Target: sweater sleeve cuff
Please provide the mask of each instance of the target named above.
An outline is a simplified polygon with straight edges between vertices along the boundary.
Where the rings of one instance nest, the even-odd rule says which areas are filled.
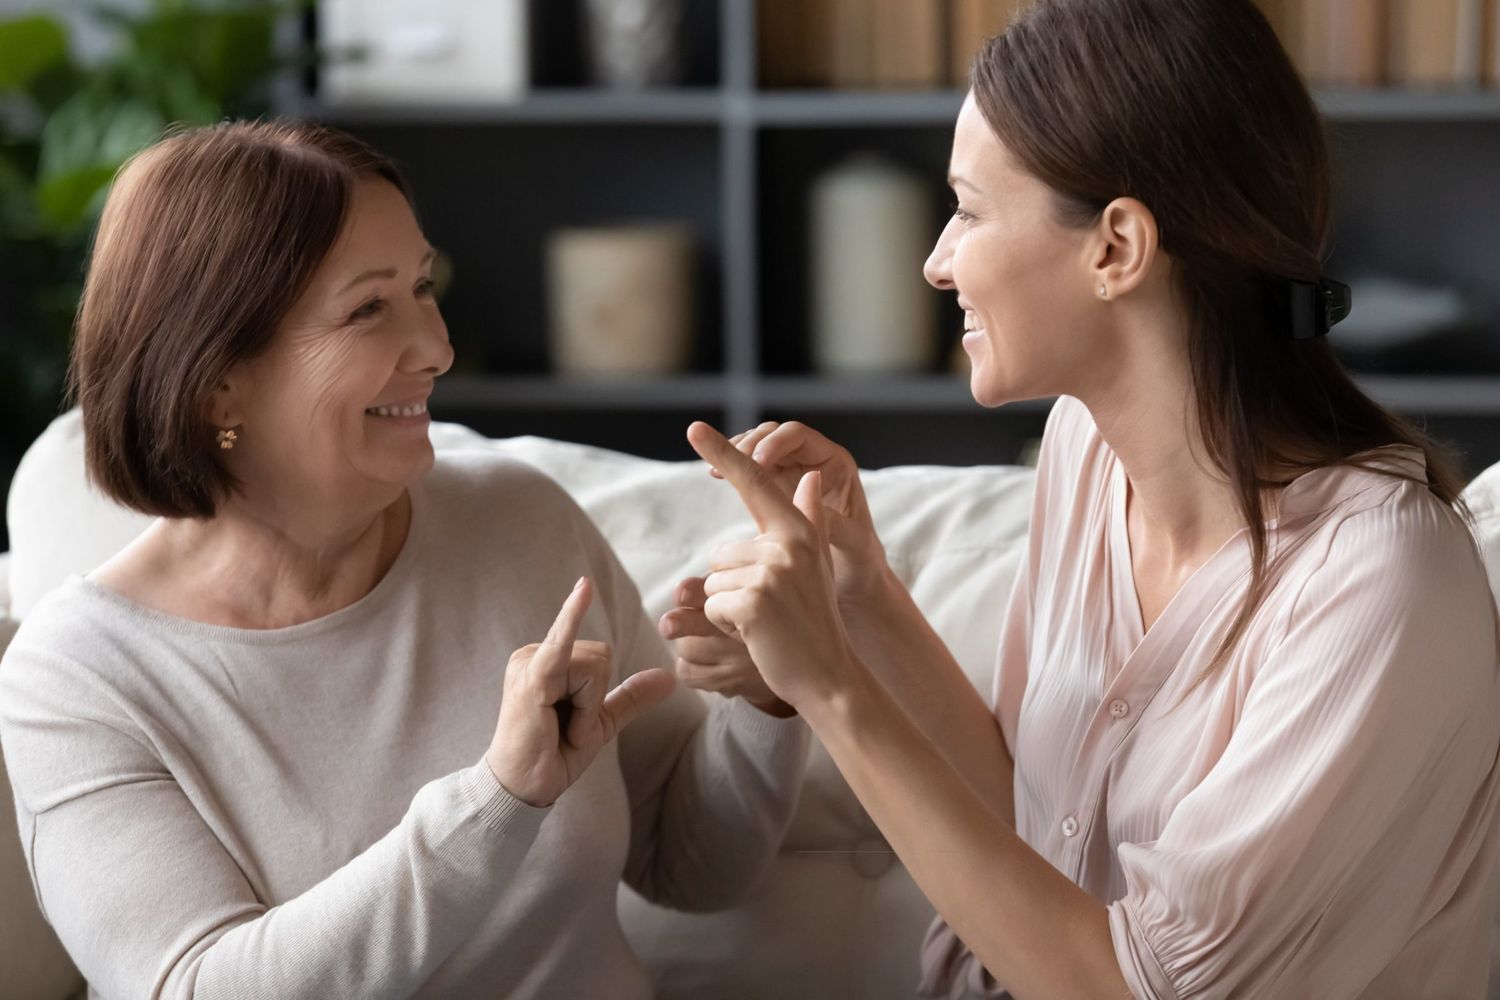
[[[785,718],[774,716],[760,710],[740,696],[728,700],[721,710],[725,712],[729,729],[743,742],[768,751],[786,748],[788,752],[797,752],[810,745],[811,731],[804,719],[799,715],[793,715]]]
[[[552,807],[534,807],[511,794],[495,777],[486,760],[482,757],[477,763],[461,773],[460,784],[464,798],[479,819],[492,830],[509,833],[527,829],[534,834]]]

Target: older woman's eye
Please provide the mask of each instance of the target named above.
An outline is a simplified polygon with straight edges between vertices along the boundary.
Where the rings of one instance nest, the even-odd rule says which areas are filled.
[[[972,217],[970,214],[962,209],[957,199],[953,199],[950,204],[951,214],[961,221],[969,221]]]
[[[351,320],[357,320],[370,318],[379,314],[384,308],[385,304],[383,299],[375,298],[365,303],[356,309],[351,315]]]
[[[420,297],[432,296],[435,292],[436,284],[432,279],[423,279],[416,287],[416,294]]]

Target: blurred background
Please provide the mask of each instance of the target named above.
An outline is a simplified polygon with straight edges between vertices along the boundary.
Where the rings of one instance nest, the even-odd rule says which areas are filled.
[[[922,283],[920,266],[950,210],[944,174],[971,54],[1027,0],[121,0],[112,3],[0,0],[0,485],[60,405],[65,352],[88,237],[114,169],[171,123],[271,113],[321,119],[357,133],[400,161],[414,185],[427,235],[443,253],[443,307],[460,359],[431,402],[434,415],[498,436],[537,434],[666,458],[691,458],[682,431],[695,418],[737,431],[765,419],[804,419],[849,446],[866,468],[901,463],[1006,463],[1025,459],[1045,421],[1046,403],[981,410],[967,393],[957,306]],[[1460,447],[1471,475],[1500,459],[1500,0],[1262,0],[1326,114],[1337,161],[1336,241],[1329,273],[1353,285],[1356,309],[1332,339],[1374,395]]]

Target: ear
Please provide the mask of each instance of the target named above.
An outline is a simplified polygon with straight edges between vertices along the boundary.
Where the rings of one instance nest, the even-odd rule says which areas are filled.
[[[1117,198],[1104,208],[1088,242],[1088,270],[1091,281],[1090,295],[1101,296],[1100,289],[1104,289],[1103,298],[1114,299],[1129,293],[1142,284],[1150,274],[1158,258],[1159,233],[1153,213],[1141,202],[1133,198]]]
[[[242,400],[245,390],[247,380],[242,372],[232,371],[222,377],[205,405],[204,418],[212,425],[219,428],[231,428],[240,426],[244,423]]]

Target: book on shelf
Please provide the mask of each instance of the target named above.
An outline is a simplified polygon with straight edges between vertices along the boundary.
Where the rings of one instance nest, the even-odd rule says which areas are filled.
[[[1459,0],[1458,10],[1456,63],[1454,83],[1460,86],[1473,88],[1481,85],[1483,81],[1484,29],[1488,0]]]
[[[1482,37],[1482,74],[1484,84],[1491,87],[1500,87],[1500,0],[1489,0],[1484,11],[1484,21]]]
[[[1294,57],[1308,82],[1319,86],[1374,87],[1384,83],[1386,38],[1389,21],[1386,0],[1300,0],[1300,23],[1294,33],[1299,48]]]
[[[878,87],[909,88],[930,88],[946,83],[946,24],[944,0],[873,0],[873,84]]]
[[[951,0],[949,16],[950,76],[952,84],[961,89],[967,89],[973,60],[985,41],[1002,31],[1014,16],[1032,0]]]
[[[760,86],[770,88],[826,88],[834,85],[834,0],[760,0],[757,4],[758,76]]]
[[[1391,34],[1389,78],[1393,85],[1419,88],[1450,86],[1460,83],[1460,53],[1465,32],[1460,30],[1460,17],[1470,5],[1464,0],[1391,0]],[[1472,24],[1469,30],[1478,31],[1478,24]]]
[[[875,0],[820,0],[830,5],[831,27],[832,85],[839,88],[850,89],[870,86],[873,78],[874,44],[874,18]]]

